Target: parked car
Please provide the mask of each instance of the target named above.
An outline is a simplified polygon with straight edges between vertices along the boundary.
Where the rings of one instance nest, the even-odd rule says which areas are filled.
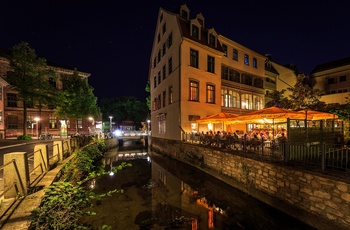
[[[48,140],[52,139],[52,135],[49,133],[42,133],[41,135],[40,133],[39,139],[44,140]]]

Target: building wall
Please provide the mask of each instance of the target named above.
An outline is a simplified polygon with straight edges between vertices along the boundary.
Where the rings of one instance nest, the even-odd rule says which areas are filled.
[[[22,101],[17,101],[17,106],[14,107],[8,106],[8,94],[11,93],[17,94],[6,81],[7,79],[7,72],[11,70],[8,59],[0,56],[0,86],[2,90],[2,93],[0,97],[0,110],[1,114],[0,127],[0,138],[21,136],[23,133],[23,105]],[[55,118],[55,110],[43,107],[41,111],[37,108],[27,108],[27,134],[30,135],[37,136],[37,125],[33,118],[39,118],[38,133],[51,133],[52,135],[59,136],[61,127],[60,118],[56,117],[55,121],[56,125],[54,127],[50,122],[50,116]],[[62,89],[62,83],[59,78],[64,74],[73,74],[74,69],[69,69],[53,66],[47,66],[53,70],[58,78],[56,85],[57,89]],[[79,133],[84,134],[89,134],[89,126],[91,126],[91,121],[87,118],[83,118],[81,128],[79,129]],[[76,133],[76,119],[69,119],[70,127],[67,128],[68,134],[72,134]],[[9,127],[9,116],[17,116],[17,128],[13,128]],[[89,73],[79,72],[80,76],[87,79],[90,75]]]
[[[255,189],[268,195],[263,201],[278,208],[282,207],[284,202],[297,208],[301,211],[296,217],[307,223],[311,220],[310,215],[314,215],[320,219],[325,221],[340,229],[345,229],[350,228],[350,184],[340,179],[321,174],[313,173],[296,167],[280,165],[253,159],[236,154],[235,155],[203,147],[196,145],[192,145],[181,142],[156,138],[152,138],[151,149],[155,152],[170,156],[177,159],[195,166],[201,165],[201,168],[207,168],[218,173],[218,178],[222,180],[223,176],[227,176],[232,180],[242,184],[237,187],[244,190],[256,198],[263,199],[260,197],[256,197]],[[327,229],[319,223],[309,223],[320,229]],[[270,196],[282,202],[271,202]],[[295,210],[284,210],[292,213]]]
[[[333,103],[346,104],[347,102],[346,96],[348,98],[350,91],[350,59],[348,58],[346,59],[336,60],[325,64],[319,65],[324,68],[317,69],[312,72],[311,76],[315,83],[314,88],[320,90],[324,93],[320,100],[326,103]]]

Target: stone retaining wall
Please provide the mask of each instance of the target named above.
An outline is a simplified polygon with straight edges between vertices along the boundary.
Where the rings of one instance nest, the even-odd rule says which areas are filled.
[[[341,179],[306,170],[293,166],[273,163],[259,160],[251,157],[247,157],[238,152],[234,154],[213,149],[176,141],[156,138],[152,137],[151,149],[159,153],[167,155],[198,167],[203,167],[211,169],[222,175],[226,175],[242,184],[241,189],[243,188],[254,197],[253,190],[258,190],[272,197],[283,201],[291,205],[323,219],[333,224],[341,229],[350,229],[350,182]]]

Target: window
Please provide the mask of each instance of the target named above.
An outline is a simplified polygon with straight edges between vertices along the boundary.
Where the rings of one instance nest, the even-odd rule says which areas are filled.
[[[227,45],[223,44],[222,47],[224,52],[224,56],[228,57],[227,56]]]
[[[158,51],[158,57],[157,55],[158,59],[158,64],[160,62],[161,58],[161,50]]]
[[[172,43],[172,33],[170,33],[168,39],[167,40],[168,44],[168,48],[171,47]]]
[[[207,103],[211,103],[214,104],[215,102],[215,86],[210,84],[207,84],[207,88],[206,92],[207,90],[206,101]]]
[[[163,26],[162,31],[163,29],[163,34],[165,34],[166,30],[166,23],[164,23]]]
[[[166,65],[163,65],[163,74],[162,72],[163,76],[163,81],[166,77]]]
[[[158,71],[158,86],[161,82],[161,71]]]
[[[243,72],[242,77],[242,83],[246,85],[252,85],[253,83],[252,76],[248,74],[244,74]]]
[[[208,72],[214,73],[215,71],[215,58],[211,56],[208,56],[208,60],[206,61],[208,61],[207,66],[208,64]]]
[[[163,14],[161,14],[160,17],[160,22],[162,22],[163,18]]]
[[[241,108],[244,109],[250,109],[251,111],[252,107],[252,95],[250,94],[243,94],[241,98]]]
[[[169,86],[169,92],[168,90],[169,97],[168,98],[169,102],[168,103],[169,105],[173,103],[173,86]]]
[[[185,19],[189,18],[188,17],[188,12],[184,10],[182,10],[181,13],[181,17]]]
[[[153,64],[153,68],[155,68],[157,63],[157,57],[155,57],[154,60]]]
[[[197,39],[199,39],[199,30],[198,26],[194,25],[192,25],[192,36]]]
[[[7,95],[7,106],[10,107],[17,107],[17,94],[9,93]]]
[[[211,34],[209,36],[209,45],[215,47],[216,45],[216,39],[215,35]]]
[[[234,49],[233,50],[233,60],[238,61],[238,50]]]
[[[335,78],[328,78],[327,81],[328,84],[336,84],[337,83],[337,79]]]
[[[244,55],[244,63],[245,65],[249,65],[249,55],[245,54]]]
[[[57,127],[57,121],[56,116],[52,115],[50,115],[49,118],[49,128],[52,129],[56,129]]]
[[[162,56],[164,56],[166,53],[166,43],[163,44],[162,52]]]
[[[253,58],[253,68],[257,68],[257,59],[255,58]]]
[[[199,59],[198,55],[198,51],[191,49],[190,52],[190,66],[197,68],[198,68],[198,57]]]
[[[172,74],[172,57],[170,57],[168,61],[168,74],[170,75],[171,72]]]
[[[158,32],[158,44],[160,41],[160,34]]]
[[[28,115],[26,121],[27,130],[28,129],[33,129],[34,127],[35,122],[32,121],[34,121],[34,117],[30,115]],[[33,123],[33,127],[32,125]]]
[[[161,95],[159,94],[157,98],[157,109],[160,109],[162,104],[161,103]]]
[[[8,115],[8,119],[7,126],[8,129],[17,129],[18,127],[18,117],[14,115]]]
[[[166,92],[164,89],[163,94],[163,102],[162,100],[163,104],[163,108],[164,107],[166,106]]]
[[[191,80],[190,81],[190,96],[189,100],[192,101],[199,101],[199,83],[197,81]]]
[[[254,110],[259,110],[263,108],[263,101],[262,97],[254,95],[253,96],[253,104],[254,102],[253,107]]]
[[[0,111],[0,124],[2,124],[2,111]]]
[[[34,108],[34,102],[32,101],[27,101],[26,104],[27,108]]]
[[[159,128],[159,133],[166,133],[166,114],[161,114],[158,116]]]
[[[343,82],[346,81],[346,76],[344,75],[339,77],[339,82]]]
[[[154,76],[154,88],[156,88],[157,84],[157,78],[158,77]]]
[[[78,121],[78,128],[82,128],[83,127],[82,122],[82,118],[78,118],[77,123]]]
[[[235,108],[240,108],[240,97],[238,92],[232,90],[226,89],[222,89],[221,92],[221,105],[222,107]]]
[[[55,88],[57,88],[56,84],[56,80],[52,77],[49,77],[48,81],[51,86]]]

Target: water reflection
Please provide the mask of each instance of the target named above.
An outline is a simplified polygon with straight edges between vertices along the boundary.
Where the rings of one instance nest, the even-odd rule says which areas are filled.
[[[106,163],[111,167],[118,165],[122,161],[129,161],[134,166],[126,168],[112,176],[107,175],[95,181],[94,192],[105,192],[117,188],[123,189],[124,193],[115,194],[102,200],[99,205],[95,205],[94,210],[98,215],[90,218],[86,221],[96,226],[109,225],[114,229],[244,229],[314,229],[264,204],[199,170],[177,161],[158,156],[147,159],[147,154],[141,156],[135,153],[143,153],[145,149],[137,150],[131,150],[110,152],[106,154]]]

